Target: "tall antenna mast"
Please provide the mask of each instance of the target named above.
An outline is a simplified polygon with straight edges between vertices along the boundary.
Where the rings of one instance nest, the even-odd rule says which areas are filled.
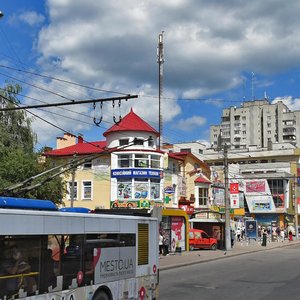
[[[163,89],[163,66],[164,60],[163,39],[163,35],[164,31],[162,31],[159,35],[158,39],[157,56],[157,62],[159,66],[159,143],[158,148],[161,149],[162,143],[162,109],[161,100]]]
[[[252,74],[251,86],[252,92],[252,100],[255,100],[254,91],[254,85],[255,75],[253,71]]]

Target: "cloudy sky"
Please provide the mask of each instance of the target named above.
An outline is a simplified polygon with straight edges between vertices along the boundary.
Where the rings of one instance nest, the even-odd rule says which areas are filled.
[[[218,1],[214,0],[151,0],[147,1],[135,0],[47,0],[7,0],[0,3],[0,9],[5,15],[0,21],[0,74],[1,88],[7,81],[18,83],[24,88],[18,98],[22,103],[33,105],[123,96],[129,94],[138,95],[138,98],[114,104],[106,102],[101,109],[99,103],[94,110],[92,104],[32,110],[35,115],[34,129],[38,135],[38,148],[46,145],[55,146],[55,138],[68,131],[76,135],[83,134],[86,141],[104,140],[103,132],[114,124],[113,119],[127,114],[132,106],[135,112],[157,129],[159,104],[158,97],[159,70],[157,60],[158,35],[163,31],[164,53],[162,95],[163,141],[176,143],[194,140],[209,141],[209,126],[220,122],[222,109],[231,106],[240,106],[244,100],[262,99],[266,95],[271,102],[285,100],[290,109],[299,109],[300,45],[300,0],[289,1],[288,6],[281,0],[255,0],[251,1],[237,0]],[[103,120],[98,127],[92,121],[103,116]]]

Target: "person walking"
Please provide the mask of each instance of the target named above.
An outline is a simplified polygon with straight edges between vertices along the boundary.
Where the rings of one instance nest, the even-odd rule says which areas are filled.
[[[159,235],[159,253],[161,256],[164,252],[163,237],[161,233]]]
[[[293,241],[293,237],[291,229],[289,232],[289,242]]]
[[[262,233],[262,244],[261,245],[265,247],[266,247],[267,241],[267,231],[264,229]]]
[[[234,246],[235,234],[233,229],[230,230],[231,242],[231,248],[235,247]]]
[[[163,239],[163,254],[164,256],[168,256],[169,254],[169,240],[167,234],[164,234]]]

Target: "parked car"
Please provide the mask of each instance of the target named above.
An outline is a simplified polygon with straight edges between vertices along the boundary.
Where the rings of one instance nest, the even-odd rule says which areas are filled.
[[[208,235],[205,231],[198,229],[190,229],[189,232],[189,248],[190,250],[199,249],[207,249],[216,250],[217,248],[217,239],[209,236]]]

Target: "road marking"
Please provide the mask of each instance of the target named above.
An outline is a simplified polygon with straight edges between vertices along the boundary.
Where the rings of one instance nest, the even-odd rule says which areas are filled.
[[[215,290],[216,288],[217,287],[208,286],[200,285],[196,285],[193,287],[200,288],[208,289]]]

